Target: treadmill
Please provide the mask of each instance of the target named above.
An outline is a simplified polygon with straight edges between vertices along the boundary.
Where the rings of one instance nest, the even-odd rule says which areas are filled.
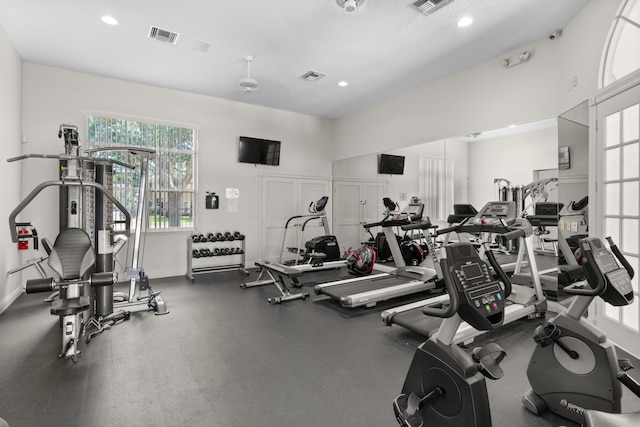
[[[525,253],[529,260],[529,266],[533,279],[532,286],[516,284],[512,282],[513,293],[507,298],[505,310],[505,324],[523,318],[544,317],[548,308],[555,313],[565,309],[562,305],[546,299],[544,295],[538,273],[533,250],[533,228],[527,219],[517,217],[515,201],[498,201],[487,203],[473,218],[457,226],[455,231],[462,233],[494,233],[506,235],[513,233],[519,234],[518,254],[515,273],[519,273],[524,261]],[[383,323],[389,326],[396,324],[426,337],[431,336],[440,326],[442,319],[427,316],[423,314],[422,308],[428,305],[446,305],[450,302],[447,294],[385,310],[381,315]],[[474,337],[484,333],[464,324],[457,331],[454,342],[467,344],[473,341]],[[480,252],[488,257],[494,257],[488,242],[484,242]],[[437,233],[444,233],[452,231],[451,229],[442,229]]]
[[[364,227],[368,229],[381,226],[391,251],[397,269],[391,274],[382,274],[335,281],[316,285],[313,289],[317,295],[325,295],[338,301],[343,307],[352,308],[364,306],[369,308],[374,306],[379,302],[420,292],[432,291],[438,287],[434,279],[438,277],[435,269],[422,266],[406,266],[403,259],[402,254],[394,228],[412,225],[425,231],[433,227],[428,219],[422,222],[423,204],[409,204],[406,210],[397,214],[392,213],[396,208],[396,204],[387,197],[383,201],[387,210],[387,214],[382,221],[378,222],[365,224]]]

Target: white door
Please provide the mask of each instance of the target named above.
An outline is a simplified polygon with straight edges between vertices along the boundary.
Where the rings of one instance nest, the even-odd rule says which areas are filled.
[[[371,182],[355,180],[334,180],[333,193],[335,201],[333,223],[335,228],[334,232],[342,251],[352,248],[356,248],[369,239],[369,234],[363,229],[363,224],[380,221],[382,209],[382,199],[387,194],[387,182]]]
[[[330,180],[296,178],[272,176],[262,176],[261,181],[261,224],[260,259],[271,261],[280,261],[282,250],[284,244],[283,260],[295,258],[295,254],[287,251],[288,247],[297,247],[301,239],[308,239],[325,233],[319,226],[319,221],[307,223],[304,236],[300,233],[302,220],[297,219],[290,222],[285,236],[285,226],[288,220],[294,216],[307,214],[310,203],[316,201],[322,197],[329,194]],[[282,237],[286,237],[285,242]]]
[[[596,307],[596,324],[603,329],[612,341],[636,354],[640,354],[640,323],[638,291],[638,282],[640,246],[640,85],[637,85],[596,105],[597,122],[596,191],[596,200],[597,236],[603,237],[611,236],[636,272],[632,282],[635,296],[633,304],[621,307],[614,307],[598,299]]]

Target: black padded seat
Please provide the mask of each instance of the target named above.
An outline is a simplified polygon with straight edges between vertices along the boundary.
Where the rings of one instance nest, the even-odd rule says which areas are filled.
[[[49,266],[59,275],[60,279],[65,280],[82,278],[94,268],[95,264],[95,255],[93,251],[91,241],[88,235],[84,230],[77,228],[69,228],[62,231],[57,237],[48,261]]]
[[[640,425],[640,412],[621,414],[613,414],[599,411],[587,410],[585,413],[585,427],[636,427]]]
[[[52,302],[51,309],[51,314],[58,316],[74,315],[89,309],[90,305],[90,296],[82,296],[77,298],[61,299],[57,299]]]

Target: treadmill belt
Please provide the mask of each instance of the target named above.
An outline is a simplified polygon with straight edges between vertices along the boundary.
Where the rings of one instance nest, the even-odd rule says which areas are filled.
[[[321,306],[336,312],[341,316],[348,319],[370,314],[378,314],[385,310],[402,305],[420,301],[433,295],[432,291],[425,291],[387,300],[378,302],[375,306],[368,308],[364,306],[356,307],[344,307],[337,301],[328,297],[318,297],[313,300],[313,304]]]
[[[393,323],[403,327],[411,331],[419,334],[427,338],[437,329],[439,328],[442,322],[442,319],[425,315],[421,307],[395,314],[392,319]]]
[[[410,282],[409,278],[391,275],[382,278],[360,281],[327,287],[322,289],[322,294],[338,299],[352,295],[383,289]]]

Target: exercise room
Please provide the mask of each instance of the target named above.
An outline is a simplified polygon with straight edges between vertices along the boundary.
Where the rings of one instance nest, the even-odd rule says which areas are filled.
[[[640,425],[640,110],[640,0],[315,0],[311,2],[245,2],[82,0],[0,0],[0,153],[3,202],[0,211],[0,411],[0,426],[307,426],[404,427],[437,426],[615,427]]]

